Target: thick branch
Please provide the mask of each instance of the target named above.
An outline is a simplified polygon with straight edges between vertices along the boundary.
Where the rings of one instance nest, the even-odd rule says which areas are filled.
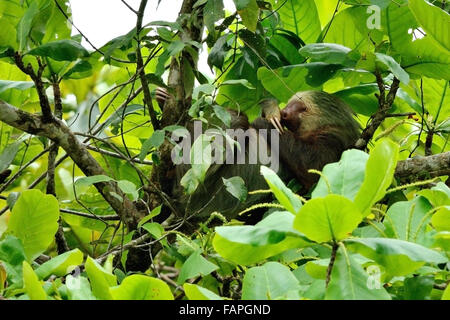
[[[396,177],[401,179],[413,177],[421,178],[445,176],[446,175],[450,175],[450,152],[445,152],[447,153],[443,153],[424,157],[416,157],[401,161],[397,165],[395,173]]]
[[[85,147],[62,121],[58,119],[54,119],[51,123],[44,123],[41,116],[28,113],[14,107],[0,100],[0,120],[16,128],[31,134],[46,137],[57,143],[60,147],[64,149],[74,162],[83,172],[86,176],[101,175],[105,174],[104,170],[92,156]],[[114,181],[109,182],[102,182],[95,184],[97,189],[130,229],[134,229],[137,225],[139,218],[139,214],[134,205],[120,189]]]

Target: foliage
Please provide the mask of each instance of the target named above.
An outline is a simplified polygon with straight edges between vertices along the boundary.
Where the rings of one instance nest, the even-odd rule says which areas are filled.
[[[137,26],[95,50],[88,49],[82,35],[72,35],[70,3],[64,0],[0,1],[0,108],[6,103],[26,112],[45,115],[45,95],[56,117],[58,107],[62,108],[62,120],[104,172],[99,173],[74,161],[66,149],[52,159],[53,141],[37,132],[28,133],[0,121],[0,176],[7,175],[0,183],[0,298],[44,300],[150,299],[450,299],[450,192],[448,176],[411,176],[404,180],[394,176],[398,162],[411,157],[449,153],[450,113],[450,70],[449,3],[445,1],[405,0],[390,1],[354,0],[325,1],[321,0],[234,0],[233,12],[224,9],[223,0],[198,0],[174,22],[156,21]],[[354,149],[344,152],[340,161],[323,167],[318,184],[304,199],[296,194],[295,184],[286,184],[270,168],[260,166],[270,190],[259,191],[273,194],[274,202],[255,205],[267,209],[262,220],[251,226],[235,220],[228,221],[216,211],[191,234],[180,233],[177,224],[159,222],[163,203],[149,207],[148,189],[156,190],[150,175],[168,161],[164,151],[175,142],[169,136],[186,134],[183,122],[157,127],[154,121],[166,117],[156,102],[155,88],[166,87],[170,94],[182,94],[189,102],[184,114],[211,125],[228,140],[224,129],[232,121],[225,107],[245,112],[251,120],[260,115],[259,100],[272,96],[284,104],[298,90],[324,90],[344,100],[353,110],[365,129],[381,114],[382,120],[368,146],[369,153]],[[204,162],[193,165],[181,181],[187,197],[201,186],[209,170],[213,170],[211,136],[201,135],[193,143],[192,159],[201,154]],[[162,248],[147,271],[136,274],[127,269],[126,259],[134,247],[154,248]],[[138,223],[128,223],[104,196],[110,186],[118,186],[111,194],[120,203],[130,203],[141,209]],[[248,187],[241,177],[223,178],[223,190],[242,202],[248,197]],[[197,68],[198,48],[208,47],[207,63],[216,76],[212,80]],[[169,75],[180,64],[182,89],[175,92]],[[197,41],[185,28],[204,27],[205,40]],[[393,91],[392,106],[382,109],[389,95]],[[70,250],[61,252],[61,235]]]

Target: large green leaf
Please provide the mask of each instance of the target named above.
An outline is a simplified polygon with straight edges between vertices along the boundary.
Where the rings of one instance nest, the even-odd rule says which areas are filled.
[[[89,56],[89,52],[79,43],[73,40],[59,40],[57,41],[49,42],[29,51],[28,54],[39,56],[48,57],[53,59],[57,61],[75,61],[80,58]]]
[[[325,299],[338,300],[391,300],[390,296],[383,287],[381,283],[377,282],[380,279],[370,279],[370,277],[355,259],[346,252],[343,253],[341,247],[338,251],[331,275],[331,280],[326,291]]]
[[[218,266],[210,262],[202,256],[200,251],[196,251],[189,256],[189,257],[184,263],[180,271],[178,279],[178,283],[180,284],[184,283],[188,279],[190,279],[199,276],[205,276],[218,269]]]
[[[0,80],[0,93],[4,92],[4,91],[12,89],[21,90],[26,90],[30,88],[34,87],[34,83],[30,81],[16,81]]]
[[[288,30],[295,33],[299,37],[306,43],[316,42],[321,30],[318,12],[314,0],[304,0],[300,1],[296,0],[287,0],[280,8],[278,11],[284,29]]]
[[[434,38],[438,42],[445,48],[450,51],[450,15],[443,10],[423,0],[409,0],[408,3],[409,7],[417,20],[421,25],[428,35]]]
[[[377,61],[381,63],[388,68],[389,71],[397,78],[403,83],[406,85],[409,83],[409,76],[405,70],[401,67],[399,63],[395,61],[392,57],[381,53],[375,53]]]
[[[69,300],[96,300],[96,299],[92,292],[90,284],[88,279],[82,276],[76,276],[68,275],[65,282],[67,290],[67,293]]]
[[[392,181],[398,157],[398,153],[399,145],[389,140],[384,139],[371,151],[366,167],[364,181],[360,189],[355,198],[355,203],[360,210],[364,215],[368,215],[373,204],[382,199]]]
[[[300,287],[297,280],[288,267],[276,262],[268,262],[262,266],[249,269],[246,273],[243,280],[242,297],[243,300],[269,300],[286,297],[290,291],[298,291]]]
[[[78,266],[82,264],[83,260],[83,254],[78,248],[73,250],[69,251],[55,257],[46,262],[37,268],[35,271],[39,278],[40,279],[45,279],[52,275],[60,277],[64,276],[70,273]]]
[[[408,274],[416,270],[426,263],[435,264],[444,263],[448,261],[445,257],[435,251],[414,243],[396,239],[380,238],[362,238],[360,239],[348,239],[345,241],[348,248],[368,258],[373,260],[385,268],[386,272],[392,276],[400,276]]]
[[[114,300],[173,300],[174,298],[172,293],[170,289],[166,283],[159,279],[143,275],[132,275],[125,278],[120,285],[109,289]]]
[[[28,260],[31,261],[45,251],[53,241],[58,228],[59,210],[59,205],[57,199],[51,195],[46,195],[35,189],[23,191],[14,206],[11,215],[8,226],[8,232],[14,235],[22,241]]]
[[[219,20],[223,18],[224,18],[224,9],[223,0],[208,0],[204,8],[204,21],[205,25],[210,33],[214,33],[214,23]]]
[[[426,229],[431,217],[428,213],[432,208],[429,202],[424,197],[417,197],[410,201],[400,201],[393,204],[386,213],[384,221],[384,225],[386,228],[385,232],[388,237],[414,242],[416,242],[424,236]]]
[[[310,239],[317,242],[339,241],[345,238],[356,228],[363,218],[360,211],[352,201],[342,196],[331,194],[323,198],[317,198],[309,200],[302,208],[296,216],[294,222],[294,228],[305,234]]]
[[[431,37],[425,37],[413,40],[413,36],[410,31],[418,28],[419,26],[409,6],[401,6],[391,3],[386,10],[386,29],[392,46],[397,53],[401,54],[402,58],[401,65],[410,74],[424,75],[428,77],[439,79],[450,79],[450,56],[447,50],[441,46]]]
[[[245,7],[241,9],[237,9],[240,16],[242,20],[242,22],[247,29],[255,33],[259,15],[260,10],[256,0],[249,0],[247,5]]]
[[[92,291],[95,296],[99,299],[106,300],[111,300],[112,296],[109,288],[117,285],[117,281],[116,276],[111,273],[101,266],[95,260],[88,256],[85,265],[85,269],[89,278],[92,287]]]
[[[186,296],[189,300],[224,300],[224,298],[223,298],[211,291],[207,289],[197,285],[188,283],[184,283],[183,286]]]
[[[44,290],[40,281],[39,281],[37,276],[30,265],[25,261],[23,261],[23,279],[24,287],[25,291],[31,300],[47,300],[47,296]]]
[[[300,233],[291,227],[295,216],[290,213],[285,211],[283,212],[275,212],[270,215],[254,226],[235,226],[219,227],[215,228],[216,234],[213,241],[213,245],[216,251],[223,257],[238,264],[247,265],[258,262],[292,248],[298,248],[307,246],[311,243]]]
[[[356,61],[352,61],[348,56],[351,51],[351,49],[341,45],[330,43],[316,43],[312,44],[309,44],[301,48],[299,52],[302,56],[310,58],[312,62],[322,62],[332,64],[340,64],[344,65],[353,66],[356,64]]]
[[[322,169],[322,176],[319,181],[311,196],[312,198],[323,197],[330,193],[341,195],[351,200],[354,199],[362,184],[364,179],[365,168],[369,155],[363,151],[352,149],[353,150],[348,150],[343,153],[339,162],[328,164]],[[328,190],[328,185],[329,183],[330,190]]]
[[[351,7],[339,12],[330,22],[331,26],[325,27],[323,32],[328,31],[322,42],[333,43],[342,45],[356,51],[362,52],[370,48],[369,45],[369,39],[367,35],[370,33],[367,27],[366,22],[368,16],[366,12],[366,6]],[[371,30],[372,34],[375,31]]]
[[[311,89],[318,88],[335,75],[337,71],[343,68],[343,66],[335,64],[330,64],[319,62],[311,62],[313,63],[308,63],[283,67],[274,70],[270,70],[265,67],[259,68],[257,74],[265,89],[267,90],[280,101],[287,102],[292,95],[296,92]]]

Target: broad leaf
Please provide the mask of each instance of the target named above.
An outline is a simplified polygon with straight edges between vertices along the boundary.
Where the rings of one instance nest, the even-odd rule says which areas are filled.
[[[111,297],[115,300],[173,300],[174,298],[172,293],[170,289],[166,283],[159,279],[143,275],[136,275],[127,276],[120,285],[115,287],[110,288]]]
[[[392,181],[395,169],[397,163],[399,146],[390,140],[384,139],[371,151],[366,166],[364,182],[355,197],[355,203],[360,210],[364,215],[368,215],[373,204],[380,200],[384,197],[386,190],[390,185]]]
[[[331,193],[341,195],[351,200],[354,199],[362,184],[364,179],[365,169],[369,155],[362,151],[354,149],[352,150],[348,150],[343,153],[339,162],[328,164],[323,168],[321,177],[316,187],[313,191],[311,196],[312,198],[323,197]],[[329,183],[330,190],[328,190],[328,185]]]
[[[14,206],[11,215],[8,226],[8,232],[14,235],[22,241],[28,261],[31,261],[45,251],[53,241],[58,228],[59,210],[59,205],[57,199],[51,195],[46,195],[35,189],[23,191]]]
[[[286,187],[282,180],[278,177],[274,171],[267,167],[261,165],[261,173],[264,177],[274,195],[280,203],[282,205],[289,211],[294,214],[298,212],[302,206],[300,198],[295,195],[290,189]]]
[[[60,40],[58,41],[50,42],[42,45],[28,52],[28,54],[39,56],[52,58],[57,61],[76,61],[77,59],[89,56],[89,52],[79,43],[73,40]]]
[[[299,248],[307,246],[311,244],[302,234],[292,228],[294,217],[290,212],[275,212],[270,215],[254,226],[231,226],[219,227],[215,228],[216,234],[213,240],[214,249],[223,257],[231,261],[244,265],[249,265],[258,262],[292,248]]]
[[[298,291],[300,287],[297,280],[288,267],[276,262],[268,262],[262,266],[249,269],[244,276],[242,292],[242,300],[269,300],[286,297],[287,294],[291,291]]]
[[[185,292],[186,297],[190,300],[224,300],[224,298],[223,298],[211,291],[207,289],[197,285],[188,283],[184,283],[183,288]]]
[[[339,241],[346,238],[358,225],[362,220],[363,217],[360,211],[353,202],[341,196],[330,194],[323,198],[317,198],[309,200],[303,207],[296,216],[294,222],[294,228],[300,231],[308,238],[319,243],[333,241]]]
[[[359,239],[347,239],[346,243],[349,249],[358,253],[368,258],[373,260],[385,268],[386,272],[392,276],[400,276],[408,274],[416,270],[424,264],[429,263],[437,264],[447,262],[446,258],[437,252],[417,244],[401,240],[384,238],[363,238]]]
[[[379,281],[379,278],[372,279],[359,264],[356,260],[346,252],[342,254],[342,249],[339,249],[337,255],[331,274],[331,280],[326,291],[325,299],[340,300],[391,300],[390,296]]]
[[[178,279],[178,283],[180,284],[184,283],[187,279],[190,279],[200,275],[205,276],[219,268],[215,265],[207,260],[202,256],[200,251],[197,251],[192,254],[189,257],[184,263],[180,271]]]

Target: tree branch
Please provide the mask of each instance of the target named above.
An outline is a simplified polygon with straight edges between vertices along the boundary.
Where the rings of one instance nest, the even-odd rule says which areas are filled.
[[[416,180],[421,178],[436,177],[450,175],[450,152],[445,152],[447,153],[443,153],[424,157],[416,157],[404,160],[398,162],[395,172],[395,176],[400,179],[410,178],[414,177]]]
[[[46,137],[57,143],[60,147],[64,149],[74,162],[83,172],[86,176],[101,175],[105,174],[104,170],[72,132],[61,120],[55,118],[51,123],[44,122],[41,116],[36,115],[25,112],[0,100],[0,120],[13,127],[31,134]],[[141,215],[135,206],[121,190],[115,181],[109,182],[104,182],[96,183],[95,187],[121,218],[122,221],[131,229],[135,229]]]
[[[400,82],[395,76],[387,96],[386,96],[385,92],[385,85],[380,73],[376,72],[377,83],[380,91],[378,98],[379,109],[377,111],[372,117],[370,122],[366,128],[362,132],[361,136],[355,144],[355,148],[363,150],[365,149],[375,133],[378,128],[387,116],[390,109],[394,101]]]
[[[156,113],[154,109],[150,92],[148,81],[145,74],[144,62],[142,57],[140,37],[140,33],[142,29],[142,25],[143,17],[147,3],[147,0],[142,0],[139,9],[137,13],[137,21],[136,26],[137,40],[136,59],[137,69],[143,90],[144,98],[144,102],[147,106],[149,113],[150,117],[154,130],[158,130],[160,127],[159,121],[157,120]]]

